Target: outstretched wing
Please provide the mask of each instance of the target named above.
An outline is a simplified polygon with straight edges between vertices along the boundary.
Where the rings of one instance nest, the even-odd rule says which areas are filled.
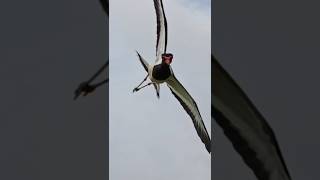
[[[161,55],[166,52],[167,40],[167,22],[163,6],[162,0],[154,0],[154,4],[156,13],[157,23],[157,34],[156,53],[156,62],[161,61]]]
[[[136,52],[138,56],[139,60],[146,71],[148,74],[148,69],[149,65],[147,61],[136,51]]]
[[[211,142],[210,137],[207,131],[199,111],[196,103],[191,96],[182,85],[175,77],[173,74],[168,80],[167,83],[168,86],[174,95],[189,115],[191,118],[196,129],[197,133],[201,140],[205,145],[209,153],[211,152]]]
[[[211,69],[214,87],[212,90],[212,116],[222,128],[227,137],[230,139],[235,149],[242,157],[245,162],[253,171],[259,180],[291,180],[290,176],[283,158],[278,144],[274,134],[271,128],[263,117],[254,106],[238,85],[233,80],[227,72],[222,67],[212,55]]]

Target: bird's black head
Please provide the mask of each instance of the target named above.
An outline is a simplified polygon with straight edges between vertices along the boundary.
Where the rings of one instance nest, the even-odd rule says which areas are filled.
[[[173,59],[173,55],[170,53],[166,53],[162,54],[162,63],[164,63],[168,65],[170,65],[171,64]]]

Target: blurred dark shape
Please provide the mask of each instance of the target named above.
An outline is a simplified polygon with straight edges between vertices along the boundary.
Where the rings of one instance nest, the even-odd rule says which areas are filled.
[[[104,80],[95,84],[90,85],[94,79],[95,79],[108,67],[109,63],[108,60],[91,78],[87,81],[82,82],[75,91],[74,94],[75,94],[74,99],[75,101],[83,92],[83,96],[89,95],[88,94],[93,92],[96,88],[101,86],[109,81],[109,79],[107,78]]]
[[[222,128],[225,134],[231,142],[236,151],[240,154],[245,163],[251,168],[259,180],[290,180],[291,178],[282,155],[274,133],[269,125],[262,115],[256,108],[244,92],[218,62],[216,58],[212,55],[211,71],[212,81],[212,89],[211,87],[212,95],[212,116]]]

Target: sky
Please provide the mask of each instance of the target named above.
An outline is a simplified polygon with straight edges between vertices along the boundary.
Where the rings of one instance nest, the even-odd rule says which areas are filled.
[[[110,70],[109,74],[110,80],[110,108],[109,131],[110,147],[109,176],[111,180],[124,179],[188,179],[210,179],[211,173],[210,156],[198,136],[190,118],[165,84],[161,85],[159,100],[156,96],[152,86],[133,94],[132,90],[144,78],[146,74],[137,57],[135,50],[139,51],[144,58],[150,63],[154,63],[155,55],[156,31],[156,18],[153,1],[145,0],[138,1],[122,0],[110,0]],[[208,132],[211,132],[210,101],[210,74],[211,32],[210,9],[200,4],[190,3],[184,0],[163,0],[168,24],[168,44],[167,51],[174,54],[172,66],[176,76],[194,98],[197,103]]]

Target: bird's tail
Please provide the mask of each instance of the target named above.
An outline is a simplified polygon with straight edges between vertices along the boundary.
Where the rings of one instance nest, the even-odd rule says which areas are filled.
[[[158,84],[153,84],[155,88],[157,97],[159,100],[160,96],[160,85]]]

